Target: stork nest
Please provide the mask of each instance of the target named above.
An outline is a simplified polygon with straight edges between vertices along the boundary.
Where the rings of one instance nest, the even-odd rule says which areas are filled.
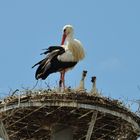
[[[56,91],[48,90],[39,90],[35,91],[27,90],[18,95],[10,96],[5,98],[1,103],[0,108],[1,112],[0,113],[0,118],[2,121],[6,130],[8,136],[10,140],[18,140],[20,139],[25,140],[29,140],[33,138],[36,140],[50,140],[52,130],[53,126],[57,125],[64,124],[73,128],[73,140],[81,140],[86,138],[90,123],[93,112],[98,112],[94,127],[92,132],[91,139],[94,140],[136,140],[140,133],[137,127],[136,129],[131,122],[126,120],[122,117],[115,115],[115,113],[118,113],[125,116],[129,116],[140,128],[140,118],[134,113],[124,106],[123,103],[118,100],[111,99],[106,97],[100,97],[94,96],[89,93],[72,91],[65,93],[57,93]],[[108,112],[114,112],[114,115]],[[94,106],[94,109],[89,108]],[[109,110],[105,113],[104,110]]]

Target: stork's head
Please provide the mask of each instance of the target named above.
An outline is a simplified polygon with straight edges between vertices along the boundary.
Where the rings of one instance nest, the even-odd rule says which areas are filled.
[[[65,41],[65,40],[67,37],[71,37],[72,38],[74,31],[73,27],[71,26],[73,25],[65,25],[63,28],[63,35],[61,45],[63,45]]]

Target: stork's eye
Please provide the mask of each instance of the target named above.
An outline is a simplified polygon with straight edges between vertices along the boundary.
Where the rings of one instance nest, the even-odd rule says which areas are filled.
[[[66,32],[66,29],[64,29],[64,32]]]

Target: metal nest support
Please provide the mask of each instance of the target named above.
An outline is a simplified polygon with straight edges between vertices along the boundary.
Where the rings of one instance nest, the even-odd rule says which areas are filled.
[[[83,92],[81,93],[77,92],[73,92],[58,94],[52,91],[50,92],[43,90],[41,91],[27,91],[27,94],[22,94],[19,96],[15,96],[9,100],[9,96],[6,100],[5,98],[5,103],[1,104],[0,109],[0,117],[1,121],[0,128],[0,135],[3,139],[8,140],[57,140],[63,135],[69,135],[69,140],[136,140],[140,133],[140,118],[126,108],[117,100],[111,100],[105,97],[91,96],[90,93]],[[64,138],[60,138],[62,140],[67,140],[65,136]]]

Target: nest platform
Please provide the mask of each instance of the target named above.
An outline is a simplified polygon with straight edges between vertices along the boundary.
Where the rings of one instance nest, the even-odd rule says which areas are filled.
[[[22,94],[8,97],[4,99],[0,106],[1,133],[7,140],[50,140],[52,135],[52,130],[54,126],[58,125],[67,127],[68,126],[72,128],[73,134],[73,139],[76,140],[132,140],[136,140],[140,134],[140,118],[133,113],[123,105],[120,101],[111,99],[104,97],[98,97],[94,96],[89,93],[70,92],[66,93],[58,93],[51,91],[47,91],[44,90],[40,91],[26,91]]]

